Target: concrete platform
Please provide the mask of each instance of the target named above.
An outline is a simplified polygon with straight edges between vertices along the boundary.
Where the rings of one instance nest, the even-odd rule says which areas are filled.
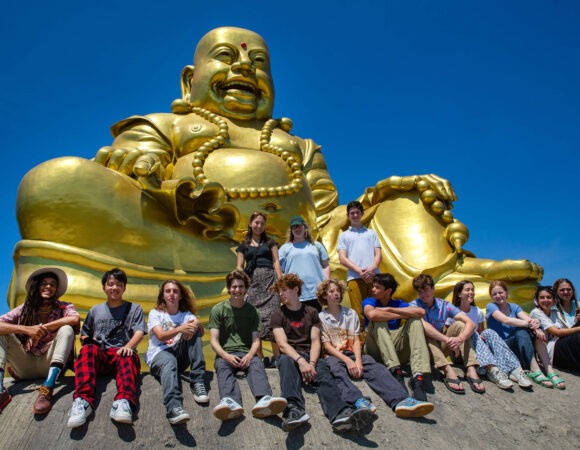
[[[34,449],[189,448],[230,449],[366,448],[415,449],[423,448],[496,449],[576,449],[580,440],[580,377],[560,371],[567,384],[567,390],[560,391],[534,386],[534,392],[526,392],[516,387],[511,391],[502,391],[490,382],[485,382],[487,393],[480,396],[470,391],[462,396],[450,393],[440,381],[433,382],[434,393],[428,396],[435,405],[435,411],[425,419],[400,419],[362,382],[356,382],[364,393],[370,395],[378,408],[376,421],[362,432],[337,434],[323,415],[314,391],[305,392],[310,424],[286,434],[281,428],[281,418],[276,417],[263,420],[252,418],[250,410],[255,403],[245,380],[240,381],[247,415],[241,419],[222,423],[212,415],[212,408],[220,401],[213,372],[207,372],[210,383],[210,407],[203,407],[195,403],[185,382],[185,407],[192,417],[187,424],[172,427],[166,419],[159,383],[149,374],[141,374],[140,403],[133,425],[120,425],[110,421],[109,412],[117,388],[113,380],[101,378],[98,383],[96,412],[83,427],[72,430],[66,427],[67,414],[72,402],[74,377],[64,377],[55,391],[54,409],[47,416],[33,416],[32,405],[36,396],[34,389],[42,380],[14,382],[5,380],[13,399],[0,415],[0,449]],[[268,375],[275,394],[279,394],[278,370],[268,369]]]

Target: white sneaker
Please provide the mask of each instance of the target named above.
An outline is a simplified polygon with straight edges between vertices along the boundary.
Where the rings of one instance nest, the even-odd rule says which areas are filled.
[[[217,406],[213,409],[213,413],[215,417],[223,421],[235,419],[243,415],[244,411],[243,407],[236,402],[232,399],[228,397],[224,397]]]
[[[69,418],[67,424],[67,428],[74,428],[79,427],[85,424],[87,418],[91,415],[93,411],[91,406],[86,401],[79,397],[75,399],[69,412]]]
[[[263,418],[268,417],[279,414],[285,410],[287,406],[287,402],[286,399],[279,397],[265,396],[260,399],[252,409],[252,413],[254,417],[259,418]]]
[[[519,367],[515,369],[509,374],[509,379],[517,383],[521,388],[528,389],[532,387],[532,383],[521,368],[522,367]]]
[[[115,421],[121,423],[132,424],[132,411],[128,400],[124,399],[114,400],[110,413],[110,418]]]
[[[496,367],[494,370],[489,370],[487,374],[489,380],[495,383],[499,388],[504,389],[509,389],[513,387],[513,383],[509,380],[507,375]]]

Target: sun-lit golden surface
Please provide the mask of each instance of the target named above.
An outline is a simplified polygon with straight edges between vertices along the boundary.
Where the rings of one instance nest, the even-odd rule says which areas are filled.
[[[196,293],[203,317],[218,299],[224,298],[224,275],[236,266],[234,247],[241,238],[250,214],[257,209],[268,214],[268,232],[282,242],[291,216],[302,214],[329,250],[334,275],[345,276],[336,254],[337,235],[348,226],[345,208],[339,205],[337,190],[329,174],[319,145],[291,134],[292,122],[288,119],[272,119],[274,92],[267,45],[258,34],[238,28],[217,28],[204,36],[195,51],[194,64],[183,69],[181,77],[182,98],[172,102],[172,112],[129,117],[113,126],[114,142],[98,150],[93,161],[71,156],[55,159],[33,168],[23,179],[18,192],[17,215],[22,238],[14,252],[15,266],[8,298],[11,307],[24,300],[24,283],[31,272],[41,266],[60,266],[70,277],[67,297],[84,310],[103,299],[99,276],[114,265],[125,269],[130,277],[127,298],[140,301],[147,312],[152,308],[160,282],[170,277],[183,281]],[[451,209],[456,196],[449,182],[435,175],[392,176],[367,189],[360,199],[366,207],[364,222],[378,232],[383,248],[382,272],[392,272],[402,285],[396,294],[409,300],[414,297],[409,280],[421,272],[431,273],[437,281],[437,294],[446,298],[455,282],[467,278],[475,282],[478,300],[487,300],[487,281],[500,278],[509,282],[513,301],[528,301],[543,269],[527,260],[497,261],[476,258],[463,248],[469,234],[466,226],[453,217]],[[346,156],[365,148],[340,149]],[[345,158],[345,168],[354,163]]]

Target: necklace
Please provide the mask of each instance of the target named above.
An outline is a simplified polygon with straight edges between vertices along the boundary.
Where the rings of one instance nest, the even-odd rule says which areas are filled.
[[[303,175],[300,163],[296,157],[279,146],[270,143],[274,129],[279,128],[288,133],[292,126],[291,120],[286,118],[280,119],[269,119],[263,126],[260,133],[260,151],[271,153],[285,161],[292,176],[292,180],[290,184],[271,187],[264,186],[244,188],[224,188],[228,199],[254,199],[260,197],[274,197],[291,195],[300,191],[303,185]],[[200,107],[191,107],[190,111],[218,127],[218,134],[200,146],[195,153],[192,163],[193,172],[197,182],[204,185],[210,182],[204,172],[203,166],[209,154],[223,145],[229,137],[229,128],[227,122],[218,115]]]

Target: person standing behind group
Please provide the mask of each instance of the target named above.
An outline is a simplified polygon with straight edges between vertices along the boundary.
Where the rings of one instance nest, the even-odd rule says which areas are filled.
[[[38,389],[38,395],[33,406],[33,414],[46,414],[52,409],[52,393],[57,379],[63,370],[74,346],[74,335],[79,332],[80,317],[73,304],[59,301],[60,297],[67,291],[67,275],[59,268],[43,268],[35,271],[30,275],[26,283],[27,296],[24,303],[0,317],[0,411],[10,402],[11,397],[3,385],[4,374],[7,362],[9,362],[11,375],[16,379],[30,379],[47,377]]]
[[[140,359],[135,349],[147,331],[143,311],[140,305],[126,301],[122,298],[127,286],[127,275],[123,270],[116,268],[105,273],[102,278],[103,290],[107,298],[106,302],[95,305],[89,310],[81,330],[82,347],[75,363],[75,388],[74,399],[67,424],[70,429],[83,426],[95,407],[95,394],[97,374],[116,375],[117,392],[110,413],[111,420],[122,423],[132,423],[132,407],[136,406],[137,379],[140,369]]]
[[[373,277],[378,270],[381,260],[381,249],[379,240],[376,232],[363,226],[362,221],[364,209],[360,201],[352,201],[347,204],[346,210],[350,225],[349,229],[343,232],[339,236],[337,248],[340,263],[347,268],[347,283],[351,307],[355,310],[359,317],[360,325],[364,323],[362,304],[364,299],[372,296],[372,283]]]
[[[183,395],[179,385],[179,374],[190,366],[190,388],[197,403],[207,404],[209,400],[205,386],[205,364],[201,340],[204,333],[203,325],[195,315],[195,307],[193,295],[183,284],[175,280],[167,280],[160,287],[156,306],[148,315],[148,328],[150,335],[146,361],[150,368],[151,374],[160,380],[163,394],[163,401],[167,411],[166,417],[172,425],[187,422],[191,418],[183,408]]]
[[[269,238],[265,230],[267,217],[264,213],[257,211],[251,215],[245,240],[237,248],[237,265],[236,270],[245,272],[251,278],[251,283],[247,293],[247,301],[258,310],[261,321],[261,340],[271,341],[273,356],[279,356],[279,350],[274,340],[270,326],[270,319],[274,311],[280,309],[280,299],[277,293],[271,289],[277,279],[281,278],[282,274],[279,258],[278,248],[275,241]],[[261,344],[257,353],[260,358],[264,358]],[[269,366],[269,362],[267,359],[265,364]]]
[[[330,278],[329,256],[323,245],[317,241],[313,242],[309,228],[304,219],[300,216],[293,216],[290,221],[290,227],[287,242],[281,246],[279,253],[281,266],[283,274],[292,273],[297,274],[304,283],[299,301],[315,308],[320,312],[322,308],[317,299],[317,287],[324,280]]]
[[[567,370],[580,371],[580,326],[576,326],[570,327],[564,315],[556,306],[552,289],[548,286],[540,286],[537,289],[534,301],[536,308],[531,311],[530,316],[535,319],[539,320],[542,328],[549,336],[547,347],[550,358],[554,366]],[[555,372],[548,372],[547,377],[554,385],[554,387],[562,389],[558,382],[564,382]],[[577,321],[576,323],[580,322],[580,313],[576,315]]]
[[[539,320],[531,318],[519,305],[507,302],[508,296],[508,287],[503,281],[491,281],[489,291],[492,301],[486,307],[487,326],[498,334],[519,359],[523,369],[528,371],[527,376],[535,383],[547,388],[552,388],[553,384],[544,374],[536,359],[536,353],[545,369],[551,371],[551,365],[546,345],[547,338],[541,328]]]
[[[490,329],[484,329],[484,317],[482,311],[475,305],[475,293],[474,284],[468,280],[464,280],[457,283],[454,287],[452,299],[452,304],[456,306],[474,322],[477,328],[472,337],[473,346],[476,352],[476,357],[481,366],[487,368],[487,377],[502,389],[509,389],[513,386],[512,381],[517,382],[521,388],[531,388],[531,383],[523,371],[517,357],[509,348],[503,339],[494,331]],[[451,326],[456,320],[450,318],[446,322],[446,326]]]

